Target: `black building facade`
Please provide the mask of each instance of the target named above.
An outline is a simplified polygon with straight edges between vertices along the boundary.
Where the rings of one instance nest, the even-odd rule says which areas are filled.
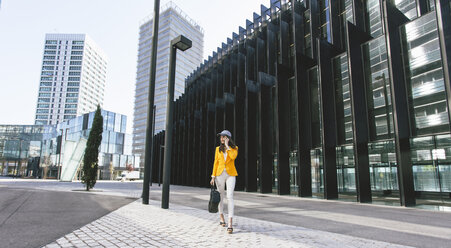
[[[451,51],[451,9],[450,0],[306,0],[277,1],[271,0],[269,9],[264,6],[242,27],[187,78],[185,93],[175,103],[171,184],[207,187],[212,169],[215,146],[219,144],[216,134],[224,129],[230,130],[240,151],[236,163],[238,173],[236,189],[262,193],[293,194],[303,197],[315,196],[327,199],[350,198],[360,202],[371,202],[380,197],[399,199],[401,206],[413,206],[421,199],[439,198],[444,203],[449,203],[451,195],[451,138],[450,121],[451,92],[449,55]],[[155,135],[152,182],[161,182],[164,133]]]

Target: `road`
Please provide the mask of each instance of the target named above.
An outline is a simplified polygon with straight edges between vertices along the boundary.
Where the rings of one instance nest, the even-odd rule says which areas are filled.
[[[24,247],[40,247],[52,242],[60,237],[93,221],[135,200],[135,198],[86,193],[74,191],[72,192],[62,192],[28,188],[15,188],[14,185],[8,186],[0,185],[0,247],[6,248],[13,247],[19,248]]]

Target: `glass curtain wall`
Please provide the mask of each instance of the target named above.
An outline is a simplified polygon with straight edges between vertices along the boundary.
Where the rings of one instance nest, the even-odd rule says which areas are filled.
[[[126,116],[103,110],[102,109],[103,123],[103,128],[102,139],[99,151],[99,179],[104,179],[109,180],[114,179],[122,173],[127,168],[138,168],[139,157],[131,155],[131,137],[125,134],[126,126]],[[71,151],[71,147],[76,147],[81,138],[87,139],[93,123],[95,112],[92,112],[58,124],[54,126],[48,126],[43,137],[43,145],[41,159],[42,176],[45,178],[57,178],[64,160],[64,156],[70,156],[70,154],[65,154],[64,150]],[[79,169],[77,176],[81,176]]]
[[[332,43],[331,28],[330,19],[331,21],[330,14],[331,14],[330,9],[330,4],[329,0],[321,0],[319,1],[320,15],[320,23],[321,21],[320,32],[321,38],[325,39],[326,40],[330,43]]]
[[[424,198],[423,196],[429,196],[433,193],[439,193],[434,195],[442,200],[449,198],[449,193],[451,190],[451,137],[448,133],[444,135],[437,135],[424,137],[420,137],[412,139],[412,156],[414,180],[415,190],[417,193],[418,198]]]
[[[438,38],[436,17],[435,13],[431,12],[401,27],[401,32],[404,42],[403,47],[405,52],[407,83],[409,90],[410,107],[414,117],[410,119],[414,136],[411,140],[414,183],[417,199],[438,199],[442,201],[451,202],[448,195],[451,187],[450,181],[451,161],[451,138],[449,134],[440,134],[449,130],[449,124],[447,103],[442,66],[440,46]]]
[[[340,23],[340,31],[342,35],[341,36],[341,43],[342,47],[346,47],[347,43],[346,39],[346,26],[348,21],[352,23],[354,23],[353,18],[353,9],[352,11],[353,5],[353,1],[351,0],[339,0],[339,14],[338,12]]]
[[[371,141],[368,145],[369,152],[370,180],[373,198],[376,201],[379,196],[388,196],[399,195],[396,156],[394,142],[394,132],[392,106],[391,91],[391,80],[388,72],[387,51],[386,40],[384,34],[384,28],[382,24],[381,7],[379,0],[368,0],[366,6],[367,30],[374,39],[362,45],[366,91],[367,97],[369,132],[369,137]]]
[[[345,193],[349,194],[356,197],[355,193],[356,193],[355,167],[354,158],[354,147],[351,145],[343,145],[345,146],[340,146],[336,148],[337,164],[337,176],[338,190],[340,194]]]
[[[46,129],[46,126],[40,125],[33,126],[29,125],[0,125],[0,175],[4,176],[23,177],[38,177],[40,172],[39,163],[42,147],[42,137]]]
[[[272,87],[271,89],[272,99],[272,107],[271,114],[272,112],[273,136],[273,140],[275,141],[277,140],[278,132],[278,122],[277,101],[277,97],[273,96],[277,96],[276,91],[276,87]],[[276,142],[273,142],[273,158],[272,179],[272,184],[273,192],[277,194],[278,186],[278,154],[277,150],[278,148]]]
[[[391,138],[393,137],[393,121],[391,99],[391,89],[388,71],[386,43],[384,35],[363,45],[364,62],[367,88],[367,100],[369,117],[370,139],[375,140]]]
[[[299,190],[298,177],[299,170],[298,163],[298,139],[299,135],[298,118],[298,104],[297,106],[298,98],[298,94],[297,83],[295,79],[291,78],[289,81],[289,94],[290,100],[289,98],[290,104],[289,109],[290,117],[289,115],[290,120],[289,125],[290,123],[290,153],[289,157],[290,179],[290,194],[297,195]]]
[[[446,95],[443,76],[441,56],[437,30],[436,17],[435,13],[431,12],[405,25],[400,29],[405,42],[403,45],[406,56],[406,77],[409,90],[409,97],[412,104],[411,109],[413,112],[412,124],[414,135],[425,135],[433,133],[444,132],[449,130],[449,124],[447,108]]]
[[[404,13],[405,16],[411,20],[412,20],[417,17],[417,0],[395,0],[394,2],[396,6],[400,11]]]
[[[383,34],[383,27],[382,22],[380,0],[367,0],[366,3],[366,20],[365,22],[367,26],[366,27],[367,32],[371,34],[372,37],[378,37]]]
[[[395,149],[394,140],[386,140],[370,143],[368,147],[369,149],[370,178],[372,194],[376,201],[378,196],[390,196],[399,197],[399,193],[396,156]]]
[[[310,86],[311,92],[311,106],[312,140],[313,149],[311,151],[311,168],[312,190],[312,196],[322,197],[324,196],[323,159],[322,153],[321,122],[321,105],[320,86],[318,78],[318,69],[319,68],[315,67],[308,71],[308,78]]]
[[[335,89],[337,124],[337,139],[336,156],[338,191],[341,193],[356,192],[355,175],[355,169],[353,145],[353,127],[352,122],[351,101],[349,79],[347,55],[343,54],[333,59],[333,70]]]

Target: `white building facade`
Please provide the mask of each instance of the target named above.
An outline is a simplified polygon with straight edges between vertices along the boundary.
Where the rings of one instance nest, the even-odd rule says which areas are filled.
[[[107,58],[105,54],[91,38],[85,34],[46,34],[39,90],[35,120],[35,124],[45,125],[50,124],[56,124],[95,110],[98,103],[102,108],[106,81]]]
[[[170,1],[163,9],[160,15],[158,41],[154,103],[155,107],[155,134],[165,129],[166,117],[167,89],[168,85],[170,44],[171,40],[180,35],[183,35],[192,41],[192,47],[184,52],[177,50],[175,89],[174,100],[184,93],[185,85],[185,78],[195,69],[199,66],[202,61],[203,55],[204,36],[203,29],[174,4]],[[148,94],[150,74],[150,67],[152,43],[153,25],[153,20],[146,20],[140,27],[136,84],[133,129],[133,154],[140,154],[143,162],[145,145],[148,103]]]

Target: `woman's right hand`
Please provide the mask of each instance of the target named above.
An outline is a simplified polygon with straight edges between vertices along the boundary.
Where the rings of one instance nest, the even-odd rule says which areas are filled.
[[[212,178],[210,182],[210,185],[214,185],[215,179],[216,178]]]

